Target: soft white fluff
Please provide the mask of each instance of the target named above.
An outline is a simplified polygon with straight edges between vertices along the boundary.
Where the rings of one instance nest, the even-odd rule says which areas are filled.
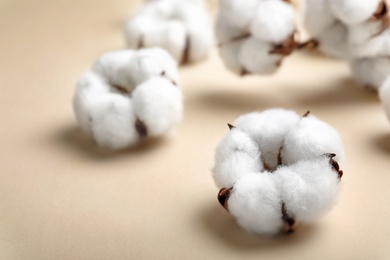
[[[270,109],[263,112],[254,112],[240,116],[234,123],[236,127],[249,135],[256,143],[262,153],[262,158],[268,169],[275,169],[278,165],[278,159],[279,151],[283,144],[286,134],[297,124],[300,119],[300,117],[293,111],[281,109]]]
[[[140,51],[119,51],[109,52],[99,57],[92,67],[92,71],[84,74],[77,84],[73,100],[74,111],[80,127],[86,132],[90,134],[99,146],[115,149],[121,149],[138,144],[141,138],[159,136],[164,134],[171,128],[181,121],[183,106],[181,88],[177,85],[179,81],[176,63],[165,50],[157,49],[145,49]]]
[[[273,235],[277,233],[282,229],[283,225],[281,209],[282,207],[280,197],[280,192],[275,182],[272,177],[272,173],[265,172],[261,173],[252,173],[245,176],[237,181],[230,195],[228,202],[228,208],[230,212],[236,219],[239,225],[249,232],[262,234],[265,235]]]
[[[350,62],[351,68],[354,76],[357,80],[362,86],[367,87],[371,89],[378,90],[379,88],[390,74],[390,57],[374,57],[376,58],[355,59]]]
[[[335,22],[335,23],[328,27],[324,29],[322,33],[315,36],[315,39],[319,41],[319,47],[321,51],[329,55],[340,58],[349,58],[351,53],[350,47],[348,43],[348,28],[343,24],[339,22]]]
[[[128,44],[130,48],[153,47],[160,47],[166,49],[173,57],[177,62],[195,62],[203,59],[207,57],[213,45],[213,34],[209,19],[205,2],[200,0],[162,0],[158,1],[150,1],[134,16],[127,22],[124,29]],[[186,53],[187,44],[188,46],[188,60],[184,60]]]
[[[330,27],[337,21],[331,12],[328,5],[328,0],[305,0],[302,5],[302,11],[305,25],[307,29],[312,36],[316,38],[321,35],[323,31]]]
[[[301,161],[288,167],[282,167],[274,172],[275,178],[277,181],[281,199],[285,204],[286,210],[297,219],[303,222],[311,222],[322,216],[330,210],[337,200],[339,189],[339,181],[338,174],[332,167],[327,156],[322,156],[308,161]]]
[[[390,120],[390,77],[388,77],[383,84],[379,90],[379,92],[380,98],[386,114],[389,120]]]
[[[183,113],[182,93],[180,88],[174,85],[168,80],[162,77],[154,77],[140,85],[135,89],[132,95],[135,113],[140,120],[146,125],[148,136],[155,137],[164,134],[181,121]]]
[[[264,1],[260,2],[250,26],[250,30],[253,35],[258,39],[266,42],[275,43],[280,43],[282,42],[294,33],[295,27],[295,11],[292,5],[282,1],[273,0],[269,1]]]
[[[295,47],[294,41],[288,46],[282,45],[287,42],[291,42],[291,38],[295,30],[295,14],[293,6],[290,3],[278,0],[253,0],[245,1],[245,5],[239,0],[223,0],[219,2],[219,7],[216,24],[216,34],[218,42],[220,45],[220,54],[224,62],[226,67],[235,73],[242,76],[246,74],[269,74],[274,72],[280,65],[284,56],[288,55]],[[280,54],[274,53],[277,48]]]
[[[216,148],[215,159],[215,165],[212,171],[214,180],[218,188],[228,187],[232,187],[236,181],[245,175],[252,172],[259,172],[263,170],[263,164],[260,159],[261,155],[257,145],[247,134],[237,128],[233,128],[229,132],[222,140]]]
[[[342,140],[340,135],[333,127],[311,115],[303,117],[299,122],[285,137],[282,150],[282,160],[284,164],[290,165],[298,162],[302,160],[308,160],[328,153],[332,153],[336,154],[335,160],[339,162],[343,159],[344,155]]]
[[[330,9],[334,16],[345,24],[350,25],[362,23],[370,19],[370,18],[375,12],[379,5],[382,0],[328,0]]]

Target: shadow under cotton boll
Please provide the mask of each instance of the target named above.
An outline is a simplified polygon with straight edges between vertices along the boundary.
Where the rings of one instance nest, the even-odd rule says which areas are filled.
[[[388,154],[390,154],[390,133],[385,133],[387,134],[382,134],[378,136],[374,137],[373,142],[374,145],[382,151]]]

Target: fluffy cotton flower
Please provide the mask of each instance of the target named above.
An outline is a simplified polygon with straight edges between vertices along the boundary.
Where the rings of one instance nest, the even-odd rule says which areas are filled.
[[[390,74],[390,57],[376,57],[372,58],[356,59],[351,61],[350,63],[352,70],[354,76],[361,85],[367,88],[375,90],[376,92]]]
[[[220,47],[220,54],[227,68],[233,72],[240,75],[253,74],[269,74],[274,72],[280,65],[284,57],[292,52],[297,46],[294,39],[295,25],[295,12],[293,7],[288,1],[276,0],[260,1],[254,0],[246,1],[244,5],[240,0],[223,0],[219,2],[219,8],[216,25],[216,34]]]
[[[92,135],[94,139],[99,146],[115,149],[120,149],[136,145],[142,138],[161,136],[181,121],[183,108],[181,88],[177,85],[179,81],[176,63],[165,50],[155,48],[136,51],[130,51],[126,50],[109,52],[99,57],[92,67],[91,71],[84,74],[77,84],[73,102],[76,118],[81,128]]]
[[[167,50],[177,62],[184,63],[200,61],[208,56],[213,44],[213,35],[206,7],[204,0],[158,0],[154,1],[150,1],[135,15],[125,24],[125,34],[130,48],[154,47],[160,47]]]
[[[343,173],[340,169],[338,163],[343,157],[344,153],[340,136],[332,127],[307,113],[301,117],[292,111],[280,109],[271,109],[261,112],[255,112],[240,116],[230,128],[229,132],[217,147],[215,157],[215,165],[213,169],[213,177],[220,191],[218,197],[220,202],[236,219],[239,225],[248,231],[265,235],[272,235],[283,231],[288,233],[293,232],[299,221],[304,222],[313,221],[328,212],[336,202],[339,189],[339,181]]]

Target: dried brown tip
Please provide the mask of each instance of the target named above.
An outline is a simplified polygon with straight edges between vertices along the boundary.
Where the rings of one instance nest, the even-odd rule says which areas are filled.
[[[125,88],[121,86],[117,85],[113,85],[114,88],[122,94],[127,94],[125,95],[129,94],[128,90]]]
[[[165,70],[163,70],[160,75],[161,76],[165,76],[166,73]]]
[[[144,37],[142,34],[139,39],[137,49],[140,49],[144,47]]]
[[[297,45],[297,49],[307,49],[311,50],[317,48],[319,46],[319,42],[315,39],[311,39],[305,42],[299,43]]]
[[[183,51],[181,62],[182,65],[185,64],[189,63],[190,59],[190,49],[191,47],[190,38],[187,34],[185,42],[185,47]]]
[[[235,128],[235,126],[229,123],[227,124],[229,128],[229,130],[230,130],[234,128]]]
[[[284,146],[280,147],[278,154],[278,165],[282,165],[283,158],[282,155],[282,151],[283,147]]]
[[[268,53],[273,54],[278,54],[286,56],[291,54],[297,47],[297,43],[295,41],[294,33],[293,33],[283,42],[280,44],[274,45],[274,48]]]
[[[229,188],[222,188],[219,192],[217,197],[220,204],[228,211],[228,200],[230,196],[231,192],[233,188],[233,187]]]
[[[339,180],[340,179],[341,179],[343,175],[343,171],[339,169],[341,168],[340,167],[338,163],[338,162],[333,159],[336,155],[337,154],[332,153],[331,154],[327,154],[325,155],[329,157],[329,162],[334,170],[338,173]]]
[[[242,68],[240,72],[240,75],[241,77],[252,74],[247,70],[244,68]]]
[[[382,0],[379,4],[376,11],[373,15],[369,20],[369,21],[374,22],[380,21],[381,23],[381,25],[378,32],[373,35],[372,37],[375,37],[379,35],[387,29],[390,25],[389,8],[386,1],[384,0]]]
[[[135,123],[135,127],[137,131],[141,138],[146,137],[147,135],[147,131],[148,133],[146,125],[141,120],[137,118],[136,122]]]
[[[290,215],[286,208],[284,201],[282,204],[282,219],[284,224],[283,228],[283,232],[287,234],[290,234],[294,232],[297,226],[297,221],[296,221],[294,216]]]
[[[310,111],[309,110],[306,112],[305,113],[303,116],[304,117],[306,117],[310,115]]]

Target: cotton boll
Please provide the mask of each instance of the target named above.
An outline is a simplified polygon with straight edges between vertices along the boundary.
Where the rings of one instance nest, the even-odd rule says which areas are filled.
[[[135,86],[133,81],[130,75],[131,66],[130,61],[134,54],[134,50],[121,50],[117,51],[111,51],[104,54],[97,59],[92,66],[92,70],[97,73],[103,77],[112,85],[120,87],[126,89],[129,93],[133,90]]]
[[[99,146],[109,148],[114,150],[121,149],[134,145],[139,141],[139,136],[134,126],[136,119],[131,102],[132,101],[121,94],[110,94],[102,95],[95,99],[94,103],[90,108],[90,112],[91,128],[94,139]]]
[[[376,58],[355,59],[350,62],[351,68],[354,76],[359,82],[362,86],[367,87],[371,89],[378,90],[379,88],[390,74],[390,58],[386,57],[374,57]]]
[[[272,45],[261,41],[254,38],[249,38],[243,42],[242,46],[238,55],[238,59],[244,70],[251,74],[270,74],[276,71],[280,64],[282,60],[283,56],[278,54],[273,54],[269,53],[274,49]]]
[[[245,39],[241,40],[239,40],[230,42],[222,45],[219,49],[219,53],[226,67],[233,72],[239,75],[243,75],[245,71],[241,64],[237,55],[240,51],[244,42],[247,40]]]
[[[135,89],[132,95],[135,113],[140,121],[145,125],[147,133],[146,135],[152,137],[160,136],[165,133],[181,121],[183,112],[183,105],[181,89],[165,78],[161,77],[154,77],[144,82]]]
[[[278,165],[280,147],[282,147],[285,136],[294,126],[298,124],[300,117],[293,111],[281,109],[270,109],[263,112],[255,112],[240,116],[234,123],[237,129],[239,129],[248,134],[256,143],[261,151],[264,163],[268,169],[275,169]]]
[[[339,162],[344,158],[344,154],[341,136],[339,134],[334,128],[322,121],[321,121],[314,116],[309,115],[302,118],[296,126],[289,131],[285,138],[282,150],[282,163],[289,165],[296,163],[301,160],[309,160],[328,153],[336,154],[335,161]]]
[[[386,114],[389,120],[390,120],[390,77],[388,77],[383,84],[379,90],[379,95]]]
[[[291,4],[281,1],[263,1],[258,3],[258,7],[250,26],[250,30],[254,37],[263,41],[273,43],[281,43],[291,35],[294,33],[295,27],[295,11]]]
[[[216,20],[215,30],[217,39],[219,44],[223,46],[225,43],[227,44],[231,41],[239,38],[247,33],[243,32],[238,28],[232,26],[225,21],[222,15],[218,14]]]
[[[336,22],[335,18],[330,11],[328,5],[328,0],[308,0],[303,2],[302,8],[302,12],[304,17],[304,22],[305,26],[311,35],[316,38],[319,35],[327,28],[332,26]]]
[[[96,97],[103,95],[110,91],[110,86],[106,83],[104,79],[98,75],[92,72],[87,72],[80,79],[77,84],[75,93],[73,99],[73,106],[75,114],[77,121],[82,129],[86,132],[90,132],[91,128],[90,113],[89,114],[90,107],[94,104]]]
[[[125,24],[124,29],[126,37],[127,44],[129,48],[134,49],[136,49],[144,47],[153,47],[151,46],[146,46],[145,41],[145,37],[151,34],[155,30],[155,26],[156,22],[154,17],[152,16],[144,16],[138,15],[134,17],[131,20]]]
[[[368,21],[375,12],[379,5],[382,0],[358,0],[360,1],[352,0],[328,0],[329,6],[332,13],[340,20],[345,24],[349,25],[353,25]]]
[[[236,182],[228,200],[228,207],[229,211],[236,219],[239,225],[249,232],[266,235],[274,235],[281,231],[283,225],[281,209],[282,208],[279,191],[272,177],[271,173],[264,172],[262,173],[252,173],[245,176]]]
[[[350,51],[348,41],[348,28],[343,24],[339,22],[335,22],[332,26],[328,27],[320,34],[315,37],[319,42],[319,47],[321,51],[329,55],[334,56],[340,58],[350,58]]]
[[[255,14],[258,5],[260,1],[258,0],[246,0],[244,5],[240,0],[220,0],[219,3],[220,15],[222,15],[227,22],[232,26],[239,28],[242,30],[246,30]]]
[[[305,222],[311,222],[317,219],[329,211],[336,202],[339,192],[339,181],[338,174],[332,167],[327,156],[321,156],[308,161],[301,161],[288,167],[281,167],[274,173],[281,195],[281,199],[285,204],[285,206],[290,214],[300,221]]]
[[[214,180],[218,188],[229,188],[233,186],[236,181],[251,172],[259,172],[263,170],[263,164],[260,159],[261,155],[259,150],[256,144],[247,134],[236,128],[232,128],[219,144],[216,149],[215,158],[215,165],[212,171]]]

